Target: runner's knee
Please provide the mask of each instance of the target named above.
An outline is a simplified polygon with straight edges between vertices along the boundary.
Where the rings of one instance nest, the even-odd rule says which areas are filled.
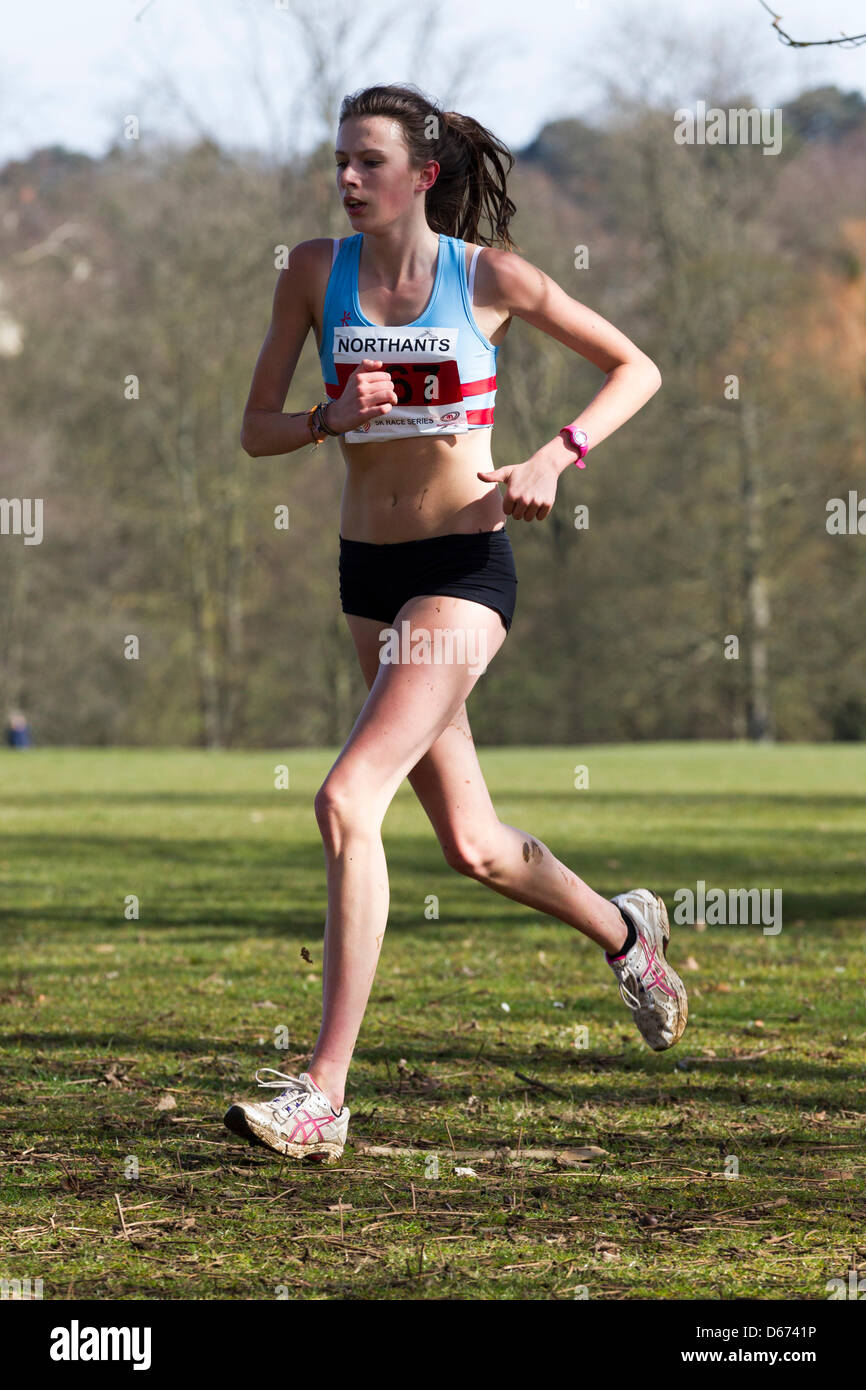
[[[467,876],[483,880],[493,876],[498,857],[494,836],[481,836],[476,833],[457,830],[441,840],[442,849],[447,864],[456,871]]]
[[[323,837],[328,838],[340,837],[348,831],[356,829],[369,829],[376,823],[370,795],[353,786],[335,774],[330,774],[317,792],[314,801],[316,819]]]

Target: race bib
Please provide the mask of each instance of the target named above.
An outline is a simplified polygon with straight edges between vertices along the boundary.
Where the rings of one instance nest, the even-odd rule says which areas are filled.
[[[469,430],[456,357],[459,330],[455,328],[354,326],[333,329],[333,359],[341,394],[348,379],[359,363],[365,359],[380,361],[391,377],[398,402],[388,414],[374,418],[342,436],[346,441],[357,443],[412,436],[463,433]]]

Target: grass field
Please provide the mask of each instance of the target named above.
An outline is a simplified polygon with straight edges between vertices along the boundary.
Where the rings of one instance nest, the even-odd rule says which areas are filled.
[[[319,1028],[325,874],[312,799],[338,750],[222,753],[176,750],[47,750],[0,754],[0,866],[2,1085],[0,1277],[42,1279],[44,1299],[575,1299],[828,1299],[827,1281],[866,1267],[866,1020],[863,943],[866,908],[866,747],[676,745],[479,750],[500,818],[533,834],[603,894],[649,885],[671,901],[677,887],[782,888],[784,924],[778,936],[754,926],[673,926],[670,957],[690,989],[690,1022],[678,1047],[656,1055],[640,1040],[599,948],[572,930],[451,871],[407,782],[383,825],[392,892],[388,931],[347,1089],[350,1141],[337,1165],[298,1165],[233,1137],[221,1124],[228,1102],[255,1093],[254,1069],[303,1070]],[[574,790],[575,765],[589,766],[590,789]],[[289,767],[289,789],[274,789],[274,768]],[[140,899],[138,920],[124,917],[128,895]],[[429,896],[438,898],[438,921],[424,916]]]

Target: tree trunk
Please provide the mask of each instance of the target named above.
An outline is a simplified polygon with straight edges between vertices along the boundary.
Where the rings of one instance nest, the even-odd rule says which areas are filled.
[[[247,544],[246,524],[249,471],[249,460],[233,447],[228,454],[227,509],[227,528],[223,606],[224,640],[222,645],[221,702],[225,743],[233,747],[242,734],[243,706],[247,676],[244,660],[244,614],[243,591],[246,570]],[[225,393],[221,398],[224,426],[221,437],[226,440],[230,437],[236,414],[233,401]]]
[[[770,612],[768,583],[764,572],[763,517],[763,499],[756,411],[751,401],[742,400],[740,416],[741,490],[744,543],[743,566],[747,675],[746,720],[747,736],[754,741],[771,742],[774,737],[768,652],[769,646]]]
[[[181,523],[186,555],[189,590],[191,603],[194,650],[198,679],[201,720],[201,741],[206,748],[222,747],[222,730],[215,644],[216,618],[212,587],[209,582],[204,528],[196,468],[195,445],[185,411],[183,407],[177,435],[177,470],[181,499]]]
[[[18,546],[12,545],[7,553],[9,557],[5,583],[0,591],[0,640],[0,714],[5,722],[11,709],[23,706],[24,692],[22,688],[24,660],[24,638],[27,585],[27,574],[23,541]]]

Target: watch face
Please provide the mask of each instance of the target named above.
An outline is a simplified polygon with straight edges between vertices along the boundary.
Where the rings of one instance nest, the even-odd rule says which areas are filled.
[[[570,433],[573,440],[576,445],[579,445],[587,443],[588,437],[585,431],[578,429],[572,429]]]

